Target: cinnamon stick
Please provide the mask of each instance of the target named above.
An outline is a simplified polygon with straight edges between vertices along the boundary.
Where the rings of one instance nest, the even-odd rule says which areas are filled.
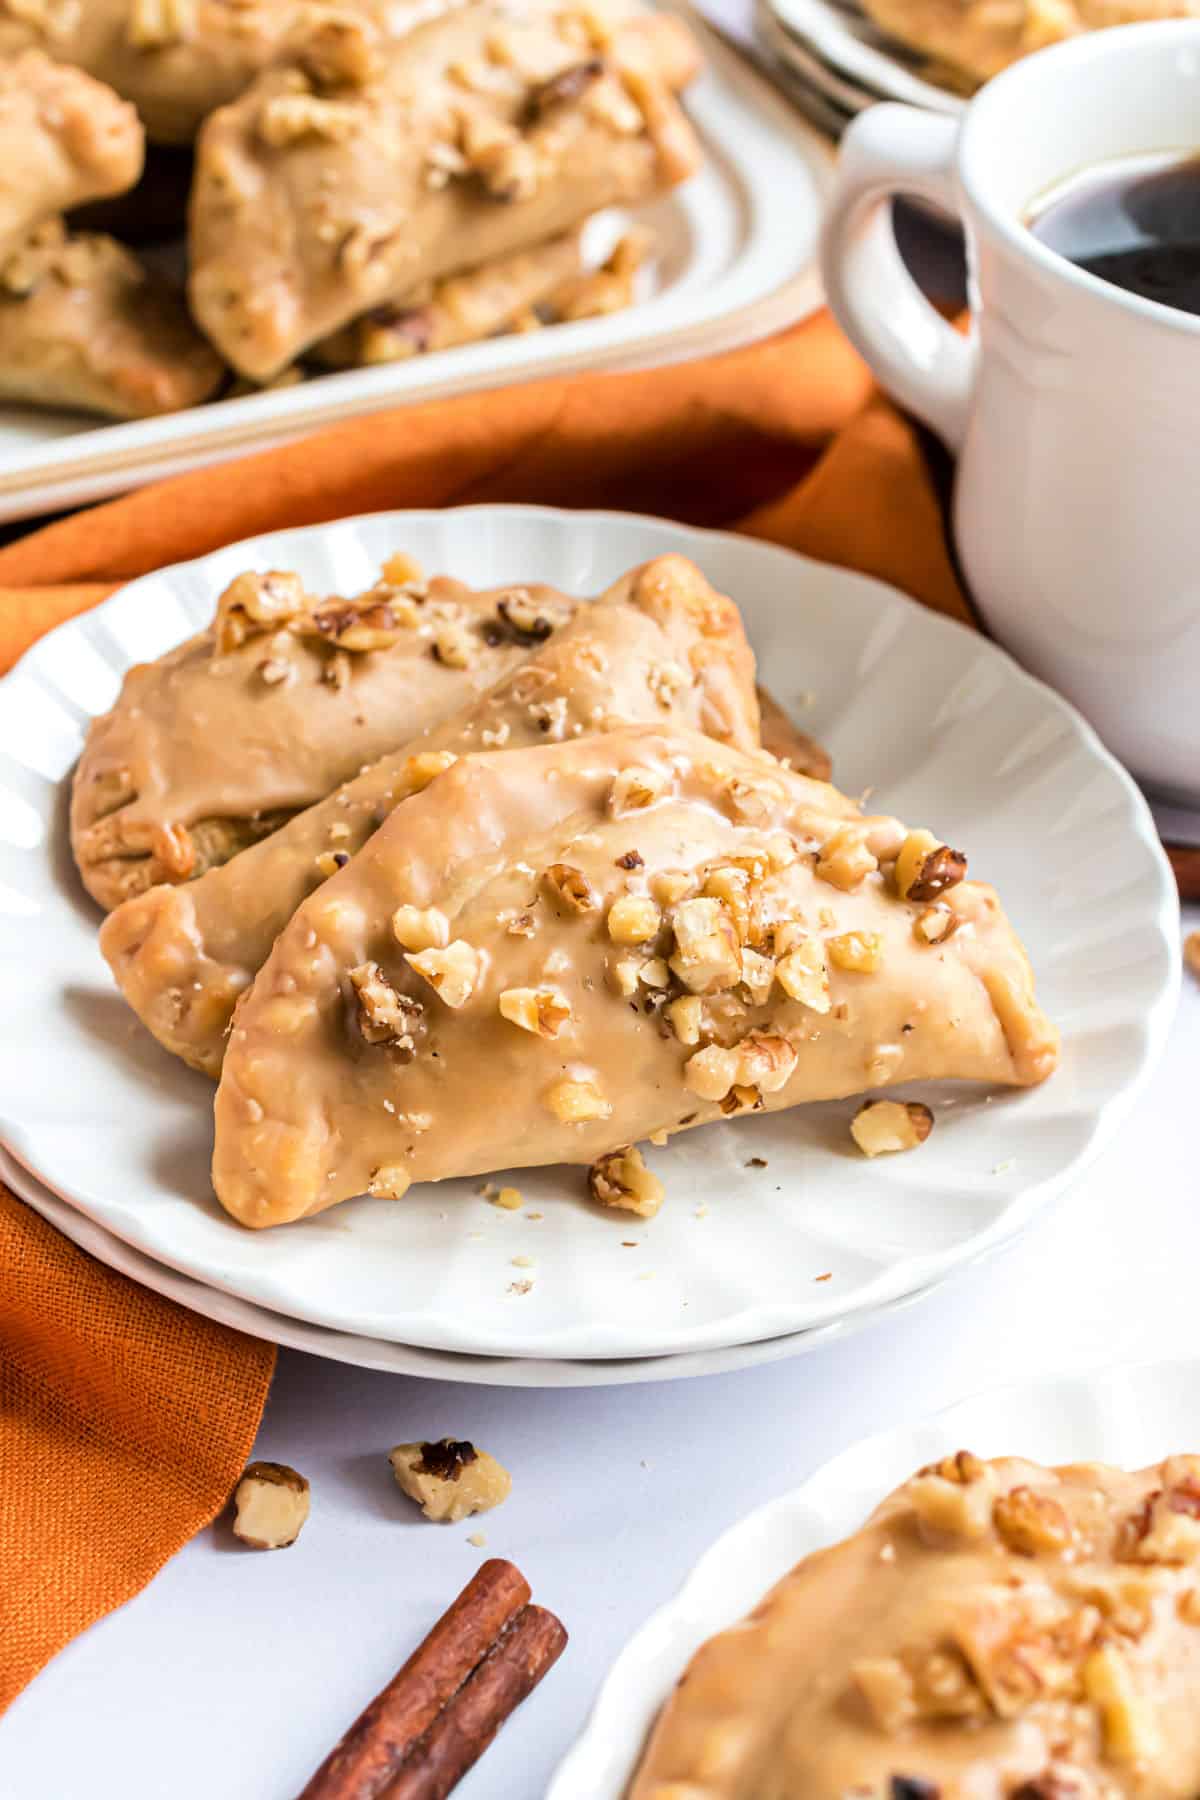
[[[383,1791],[379,1800],[443,1800],[489,1746],[503,1724],[555,1663],[565,1647],[568,1635],[558,1619],[540,1606],[527,1606],[450,1702]]]
[[[501,1558],[486,1561],[396,1675],[367,1706],[306,1785],[299,1800],[379,1800],[407,1756],[530,1600],[530,1587],[515,1566]]]

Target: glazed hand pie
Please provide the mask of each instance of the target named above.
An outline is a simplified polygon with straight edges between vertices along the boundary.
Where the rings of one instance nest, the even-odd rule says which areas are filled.
[[[40,226],[0,264],[0,399],[91,412],[119,420],[148,417],[195,405],[212,397],[225,379],[224,365],[192,324],[181,292],[111,237],[95,234],[68,235],[59,219]]]
[[[301,901],[357,850],[395,806],[463,753],[570,739],[627,721],[679,720],[740,748],[758,744],[758,720],[753,661],[736,607],[713,590],[693,563],[668,555],[632,571],[597,601],[582,607],[557,631],[546,590],[510,590],[492,601],[494,625],[540,647],[484,696],[397,749],[259,844],[183,888],[160,887],[124,904],[106,921],[100,943],[126,998],[165,1047],[212,1074],[218,1073],[234,1004],[266,959],[274,940]]]
[[[0,57],[34,46],[63,62],[88,70],[134,104],[153,140],[170,143],[190,142],[206,114],[232,99],[298,35],[304,37],[308,0],[0,0]],[[372,0],[338,0],[324,10],[336,19],[395,22],[398,28],[415,8]]]
[[[411,1183],[527,1165],[578,1163],[605,1171],[612,1153],[654,1134],[898,1082],[949,1077],[1015,1084],[1038,1083],[1055,1067],[1058,1038],[1036,1005],[1028,962],[991,889],[960,880],[962,857],[892,819],[867,817],[833,788],[791,773],[763,752],[741,752],[687,731],[633,727],[590,738],[458,759],[394,811],[357,856],[297,909],[236,1012],[217,1094],[213,1181],[220,1202],[243,1224],[259,1227],[303,1218],[360,1192],[399,1198]]]
[[[81,70],[56,64],[37,50],[0,61],[0,254],[15,248],[35,226],[51,216],[92,200],[122,193],[136,183],[143,169],[144,133],[133,108]]]
[[[213,626],[154,662],[130,669],[115,708],[93,722],[74,780],[71,815],[72,847],[86,887],[108,909],[157,883],[191,880],[255,842],[385,753],[484,691],[572,614],[576,603],[541,586],[478,592],[444,576],[424,582],[407,558],[392,558],[379,581],[354,599],[314,597],[290,572],[244,573],[222,594]]]
[[[702,1646],[659,1719],[630,1792],[630,1800],[1006,1800],[1186,1800],[1200,1791],[1200,1456],[1176,1456],[1136,1474],[1093,1463],[1050,1469],[1009,1457],[987,1464],[963,1451],[905,1482],[853,1537],[798,1564],[745,1621]]]
[[[641,201],[695,172],[700,148],[673,95],[696,72],[696,51],[679,20],[638,12],[628,0],[573,10],[556,0],[529,0],[517,10],[499,0],[477,0],[391,41],[365,32],[320,59],[310,52],[265,72],[236,102],[211,114],[200,133],[190,220],[190,305],[199,324],[233,367],[253,381],[269,380],[310,347],[366,312],[401,299],[440,278],[547,241],[603,207]]]

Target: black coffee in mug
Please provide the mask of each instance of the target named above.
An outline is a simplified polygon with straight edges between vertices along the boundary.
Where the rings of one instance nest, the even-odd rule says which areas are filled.
[[[1024,222],[1040,241],[1078,267],[1123,290],[1177,310],[1200,315],[1200,155],[1131,157],[1103,164],[1056,187],[1032,209]]]

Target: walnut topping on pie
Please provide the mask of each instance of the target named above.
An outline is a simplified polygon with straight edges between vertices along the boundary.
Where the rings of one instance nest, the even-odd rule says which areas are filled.
[[[934,902],[948,890],[964,880],[967,872],[967,861],[963,854],[940,842],[928,831],[916,830],[908,834],[896,857],[894,880],[901,898],[922,903]]]
[[[702,1646],[661,1715],[630,1789],[630,1800],[659,1800],[696,1790],[715,1800],[800,1794],[809,1800],[1147,1800],[1171,1800],[1200,1792],[1200,1721],[1193,1702],[1200,1671],[1200,1614],[1194,1610],[1195,1567],[1164,1561],[1133,1570],[1123,1558],[1125,1523],[1189,1484],[1200,1458],[1175,1458],[1135,1474],[1084,1462],[1053,1470],[1014,1457],[987,1462],[962,1451],[922,1470],[889,1496],[855,1535],[800,1562],[745,1621]]]
[[[375,1045],[385,1044],[411,1053],[415,1047],[416,1035],[425,1011],[419,1002],[397,991],[386,979],[377,963],[368,962],[349,970],[348,975],[357,1000],[359,1031],[367,1043]]]

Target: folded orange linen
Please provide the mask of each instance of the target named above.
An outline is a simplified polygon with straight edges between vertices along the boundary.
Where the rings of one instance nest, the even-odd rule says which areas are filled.
[[[869,373],[823,314],[781,336],[721,358],[634,374],[547,381],[354,419],[297,444],[174,479],[66,519],[0,549],[0,668],[7,667],[47,628],[92,605],[131,577],[249,535],[379,509],[502,500],[630,509],[740,529],[885,578],[947,614],[970,617],[947,556],[938,498],[912,427],[873,393]],[[188,1313],[91,1261],[0,1188],[0,1707],[72,1636],[134,1594],[223,1504],[250,1448],[269,1384],[273,1351]]]

